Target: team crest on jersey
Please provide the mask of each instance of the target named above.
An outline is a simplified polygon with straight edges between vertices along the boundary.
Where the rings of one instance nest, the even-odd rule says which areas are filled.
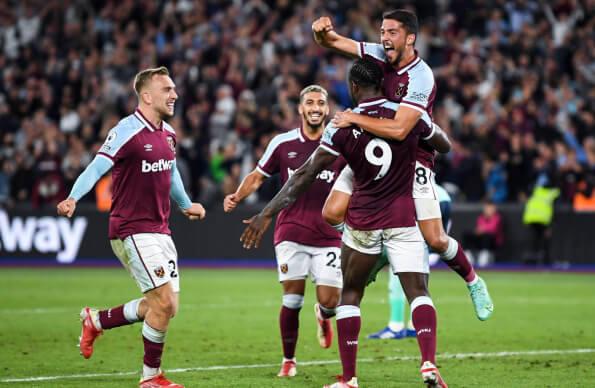
[[[297,157],[298,153],[293,151],[292,151],[287,154],[288,156],[288,158],[292,159]]]
[[[163,278],[165,274],[165,271],[163,267],[161,266],[159,267],[154,269],[154,271],[155,275],[159,278]]]
[[[398,87],[395,93],[395,97],[397,98],[401,98],[404,91],[405,85],[404,83],[400,83],[399,82]]]
[[[169,136],[168,135],[166,139],[170,147],[171,151],[175,153],[175,143],[173,137]]]
[[[288,264],[282,264],[280,267],[280,271],[284,274],[286,274],[288,271]]]

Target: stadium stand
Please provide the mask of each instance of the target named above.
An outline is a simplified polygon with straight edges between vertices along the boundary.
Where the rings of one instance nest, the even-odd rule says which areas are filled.
[[[311,37],[311,23],[317,16],[330,15],[341,33],[358,40],[377,41],[381,13],[387,5],[382,1],[291,1],[287,0],[207,1],[82,1],[12,1],[0,11],[0,204],[9,207],[21,202],[37,208],[54,204],[67,194],[75,178],[90,161],[116,119],[133,111],[137,99],[131,92],[132,77],[141,68],[165,65],[170,69],[180,95],[172,125],[179,131],[178,165],[186,184],[195,198],[207,205],[234,191],[243,176],[252,169],[271,137],[278,131],[295,127],[300,120],[294,112],[301,87],[316,82],[329,89],[334,110],[351,106],[344,78],[349,60],[318,48]],[[562,0],[543,2],[528,0],[425,0],[390,3],[415,9],[422,23],[416,46],[420,54],[434,69],[438,90],[434,119],[455,139],[453,152],[438,159],[438,177],[460,201],[522,202],[530,194],[534,185],[548,182],[561,188],[561,200],[581,210],[592,208],[581,204],[595,202],[595,2]],[[273,191],[264,187],[260,198],[268,198]]]

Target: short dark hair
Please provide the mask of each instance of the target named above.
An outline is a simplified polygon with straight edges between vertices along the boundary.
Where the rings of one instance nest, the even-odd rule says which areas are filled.
[[[136,75],[134,81],[134,88],[136,93],[140,96],[140,93],[144,86],[151,80],[153,76],[158,75],[165,75],[169,76],[169,72],[167,68],[163,66],[156,68],[151,68],[143,70]]]
[[[418,25],[418,20],[416,15],[414,12],[404,9],[397,9],[384,12],[382,16],[384,20],[385,19],[390,19],[395,20],[401,23],[408,34],[415,34],[417,38],[419,26]]]
[[[383,78],[383,72],[380,66],[375,62],[369,59],[363,58],[359,58],[353,64],[349,72],[349,80],[359,86],[367,88],[373,87],[381,90],[381,86]]]

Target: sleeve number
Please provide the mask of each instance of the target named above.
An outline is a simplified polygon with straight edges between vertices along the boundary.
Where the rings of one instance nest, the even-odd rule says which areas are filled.
[[[378,180],[384,177],[387,173],[390,167],[392,160],[392,151],[388,143],[381,139],[375,138],[369,142],[365,149],[365,156],[367,161],[373,165],[380,167],[380,170],[374,179],[374,180]],[[380,151],[380,156],[377,156],[375,153],[378,148]]]
[[[428,183],[428,178],[427,174],[426,169],[422,167],[419,167],[415,169],[415,178],[417,183],[421,185],[426,185],[424,184]]]
[[[171,271],[170,273],[170,277],[173,278],[179,277],[176,269],[176,264],[174,260],[170,260],[168,263],[169,271]]]
[[[335,262],[337,261],[337,257],[336,253],[332,252],[328,252],[327,255],[330,259],[327,263],[326,266],[333,268],[338,268],[338,265],[340,265],[340,262]]]

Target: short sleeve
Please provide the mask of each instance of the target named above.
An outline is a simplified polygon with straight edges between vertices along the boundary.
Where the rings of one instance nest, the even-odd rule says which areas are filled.
[[[123,120],[110,130],[103,144],[99,150],[98,155],[109,159],[113,163],[114,161],[119,155],[125,144],[133,138],[143,127],[141,126],[137,126],[127,125],[125,120]]]
[[[280,166],[280,153],[279,148],[282,143],[280,139],[280,135],[276,135],[269,143],[263,155],[259,161],[257,165],[257,170],[261,173],[267,177],[269,177],[279,172]]]
[[[431,69],[420,67],[420,71],[416,69],[408,74],[410,77],[406,95],[401,99],[401,105],[410,107],[414,109],[420,110],[423,112],[427,111],[430,99],[435,86],[434,78]]]
[[[364,42],[359,42],[359,57],[364,58],[373,59],[378,61],[385,62],[387,57],[386,56],[384,48],[381,44]]]
[[[320,147],[326,151],[336,156],[340,156],[340,144],[338,144],[335,137],[336,137],[340,129],[336,127],[329,123],[326,127],[321,138]]]

